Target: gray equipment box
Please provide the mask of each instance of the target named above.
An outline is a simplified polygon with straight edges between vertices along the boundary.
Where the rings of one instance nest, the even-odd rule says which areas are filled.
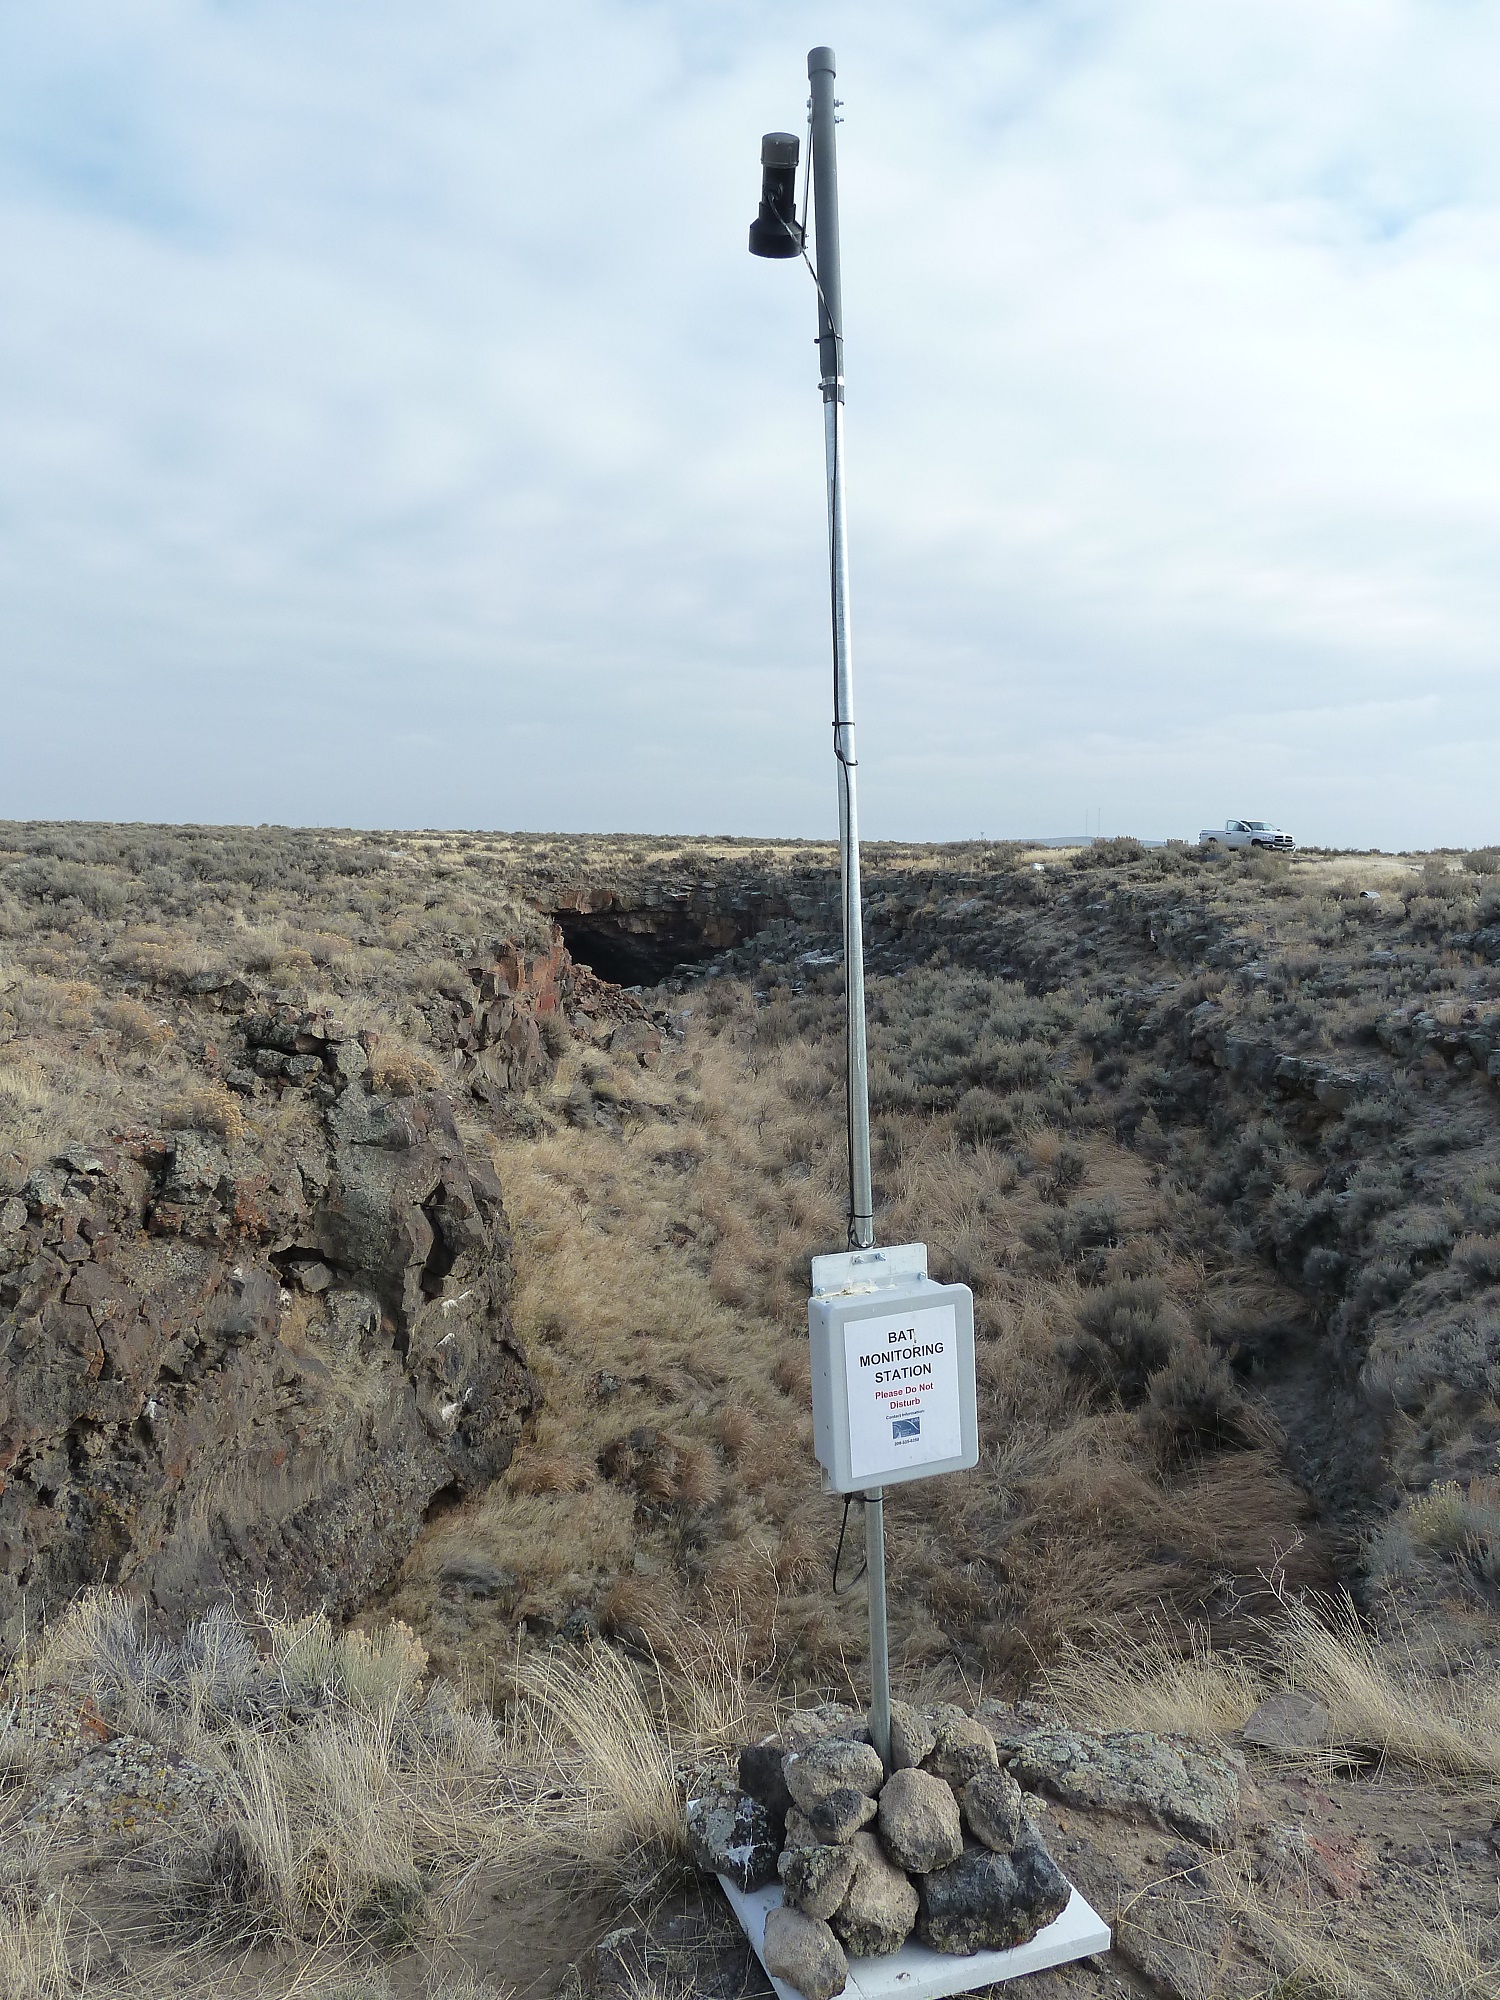
[[[809,1317],[815,1452],[822,1469],[825,1492],[849,1493],[884,1487],[974,1467],[978,1460],[972,1292],[964,1285],[941,1285],[927,1278],[925,1244],[846,1252],[813,1259]]]

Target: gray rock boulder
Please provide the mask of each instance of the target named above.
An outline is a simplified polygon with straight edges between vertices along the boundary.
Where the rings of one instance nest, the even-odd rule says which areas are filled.
[[[775,1819],[783,1819],[793,1804],[783,1769],[788,1754],[801,1754],[828,1737],[868,1742],[868,1731],[854,1711],[840,1704],[830,1703],[794,1712],[780,1729],[739,1751],[739,1787],[765,1804]]]
[[[828,1923],[785,1905],[767,1913],[763,1950],[765,1969],[803,1994],[806,2000],[831,2000],[845,1988],[848,1975],[848,1959]]]
[[[825,1737],[831,1736],[857,1740],[862,1736],[868,1740],[864,1725],[855,1711],[841,1704],[829,1702],[811,1708],[795,1710],[778,1732],[788,1750],[803,1750]]]
[[[935,1748],[937,1731],[931,1714],[900,1701],[892,1701],[890,1709],[892,1771],[919,1767]]]
[[[1311,1697],[1294,1691],[1284,1691],[1270,1697],[1259,1705],[1245,1723],[1242,1732],[1245,1742],[1259,1748],[1282,1754],[1318,1749],[1328,1742],[1332,1727],[1331,1715],[1323,1705]]]
[[[880,1757],[871,1746],[843,1738],[827,1736],[812,1743],[806,1750],[788,1753],[783,1768],[790,1797],[805,1814],[836,1790],[847,1787],[873,1797],[886,1777]]]
[[[954,1708],[944,1707],[939,1713],[934,1748],[923,1761],[922,1768],[946,1781],[959,1795],[969,1780],[983,1771],[998,1768],[998,1755],[993,1738],[982,1723]]]
[[[963,1837],[958,1804],[946,1780],[921,1770],[908,1768],[893,1773],[878,1795],[879,1838],[889,1858],[908,1872],[922,1874],[951,1865],[963,1852]]]
[[[752,1891],[776,1879],[778,1846],[777,1832],[764,1805],[730,1785],[710,1785],[687,1803],[686,1824],[690,1851],[695,1865],[703,1872],[727,1877],[744,1891]]]
[[[852,1885],[857,1866],[857,1855],[848,1844],[787,1848],[779,1858],[778,1867],[786,1900],[806,1915],[827,1920],[835,1914]]]
[[[1043,1728],[1023,1738],[1008,1767],[1024,1787],[1045,1791],[1072,1806],[1146,1818],[1211,1847],[1231,1846],[1239,1830],[1244,1762],[1236,1751],[1210,1750],[1189,1740],[1143,1732],[1118,1732],[1097,1736],[1060,1728]]]
[[[1038,1837],[1031,1833],[1007,1855],[982,1847],[967,1847],[953,1865],[920,1878],[920,1910],[917,1934],[930,1949],[954,1955],[1005,1949],[1027,1942],[1061,1913],[1071,1897],[1069,1886]]]
[[[1007,1769],[979,1772],[964,1786],[961,1802],[963,1825],[979,1844],[994,1851],[1009,1853],[1021,1836],[1023,1825],[1023,1798],[1019,1785]]]
[[[812,1830],[823,1844],[844,1844],[876,1818],[877,1806],[874,1798],[849,1786],[841,1786],[819,1801],[805,1817]]]
[[[888,1861],[872,1833],[860,1832],[851,1843],[857,1866],[849,1891],[830,1923],[850,1954],[857,1957],[890,1955],[900,1949],[914,1927],[918,1909],[918,1893],[904,1872]]]

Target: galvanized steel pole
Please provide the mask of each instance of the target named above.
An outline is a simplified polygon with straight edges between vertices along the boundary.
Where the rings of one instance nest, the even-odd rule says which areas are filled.
[[[847,543],[844,491],[844,349],[840,260],[833,50],[819,46],[808,54],[811,95],[811,152],[819,307],[820,386],[824,404],[834,676],[833,742],[837,766],[846,1001],[847,1103],[849,1163],[849,1233],[851,1249],[870,1248],[874,1242],[855,741],[849,631]],[[864,1493],[871,1666],[871,1735],[888,1771],[891,1764],[886,1570],[882,1488]]]
[[[837,764],[847,1018],[847,1083],[851,1248],[866,1248],[874,1243],[868,1092],[855,742],[849,633],[847,536],[844,494],[844,353],[839,234],[833,50],[822,46],[809,52],[808,66],[811,89],[811,141],[819,312],[820,389],[823,397],[828,498],[831,604],[834,668],[834,747]]]

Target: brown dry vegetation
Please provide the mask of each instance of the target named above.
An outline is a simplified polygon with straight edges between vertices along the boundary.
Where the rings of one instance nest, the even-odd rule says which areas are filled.
[[[540,946],[549,930],[506,872],[503,847],[485,837],[301,833],[277,829],[0,826],[0,1190],[18,1189],[30,1171],[64,1148],[134,1124],[187,1126],[239,1137],[246,1113],[206,1071],[200,995],[237,976],[263,991],[291,992],[310,1007],[335,1001],[354,1026],[377,1025],[390,1039],[382,1061],[433,1075],[434,1000],[465,950],[492,936]],[[273,1130],[256,1139],[274,1151]]]
[[[810,1683],[840,1685],[861,1656],[862,1591],[834,1597],[829,1576],[841,1505],[814,1486],[805,1348],[807,1263],[843,1232],[840,1000],[832,991],[758,1007],[747,988],[719,980],[695,1001],[683,1043],[661,1074],[592,1071],[592,1091],[628,1092],[628,1118],[495,1146],[517,1236],[517,1322],[545,1387],[537,1434],[494,1493],[443,1520],[423,1541],[391,1603],[449,1660],[475,1668],[518,1618],[543,1633],[581,1615],[656,1641],[686,1620],[735,1615],[765,1659]],[[1081,1129],[1068,1144],[1038,1117],[1002,1140],[969,1136],[962,1097],[956,1111],[882,1110],[875,1126],[886,1240],[927,1240],[937,1274],[971,1283],[978,1295],[984,1462],[975,1473],[905,1490],[888,1509],[898,1653],[904,1669],[1020,1686],[1063,1639],[1083,1637],[1104,1617],[1243,1619],[1274,1571],[1296,1583],[1327,1579],[1326,1553],[1303,1496],[1280,1468],[1274,1419],[1199,1334],[1229,1298],[1293,1318],[1298,1306],[1253,1266],[1215,1248],[1216,1218],[1180,1195],[1169,1200],[1151,1166],[1103,1132]],[[938,984],[919,978],[878,983],[872,997],[878,1073],[889,1073],[898,1037],[920,1031]],[[1022,1052],[1043,1036],[1049,1064],[1074,1029],[1066,996],[1038,1005],[1005,987],[984,997]],[[477,1559],[515,1580],[502,1597],[475,1602],[463,1581]],[[567,1062],[542,1109],[574,1101],[584,1069]]]
[[[217,1613],[173,1642],[152,1634],[138,1606],[106,1591],[86,1597],[5,1675],[3,1872],[0,1876],[0,1988],[10,2000],[210,2000],[507,2000],[523,1992],[575,1991],[564,1975],[622,1912],[648,1912],[684,1878],[681,1799],[694,1771],[775,1720],[779,1703],[728,1632],[702,1636],[691,1659],[638,1660],[603,1643],[536,1649],[514,1659],[501,1716],[434,1677],[405,1627],[341,1636],[321,1621]],[[1308,1994],[1360,2000],[1450,2000],[1493,1995],[1500,1926],[1484,1874],[1453,1842],[1495,1805],[1500,1715],[1468,1706],[1441,1669],[1382,1665],[1347,1612],[1327,1623],[1294,1614],[1279,1669],[1171,1641],[1117,1644],[1106,1676],[1076,1654],[1046,1677],[1052,1711],[1095,1726],[1147,1726],[1230,1744],[1256,1700],[1281,1683],[1316,1690],[1334,1704],[1335,1734],[1325,1751],[1254,1765],[1259,1831],[1251,1844],[1188,1864],[1147,1827],[1108,1826],[1038,1800],[1046,1836],[1101,1899],[1115,1867],[1145,1884],[1118,1912],[1137,1965],[1154,1950],[1181,1994],[1273,2000]],[[102,1825],[70,1749],[70,1731],[140,1754],[204,1781],[166,1814],[133,1819],[128,1789]],[[670,1983],[639,1987],[664,1999],[696,1991],[690,1960]],[[1216,1946],[1193,1914],[1209,1905],[1232,1921]],[[1408,1861],[1368,1880],[1399,1839]]]
[[[295,1727],[108,1685],[86,1607],[12,1671],[21,1696],[74,1681],[120,1725],[219,1771],[260,1858],[248,1868],[203,1828],[151,1856],[107,1928],[92,1927],[94,1852],[59,1857],[11,1817],[0,1897],[0,1993],[130,1992],[384,1995],[386,1974],[365,1970],[375,1919],[434,1953],[431,1993],[459,1995],[446,1947],[459,1937],[485,1977],[510,1964],[479,1915],[479,1882],[553,1879],[600,1924],[671,1864],[682,1755],[723,1743],[798,1690],[857,1695],[863,1682],[864,1589],[831,1587],[841,1504],[818,1493],[811,1451],[805,1321],[809,1258],[844,1239],[841,992],[817,913],[832,855],[824,845],[185,829],[0,828],[0,1201],[58,1151],[127,1127],[209,1130],[274,1171],[293,1100],[227,1088],[208,1001],[235,979],[378,1028],[382,1088],[454,1094],[465,1144],[496,1164],[515,1236],[515,1320],[545,1394],[534,1432],[490,1491],[435,1516],[366,1630],[403,1620],[407,1647],[475,1699],[416,1678],[362,1706],[350,1673],[389,1645],[323,1631],[313,1650],[355,1646]],[[871,1070],[881,1240],[928,1242],[934,1271],[976,1291],[984,1460],[973,1474],[903,1489],[887,1508],[895,1652],[903,1692],[1030,1692],[1087,1721],[1231,1736],[1265,1687],[1302,1686],[1334,1715],[1319,1782],[1395,1777],[1436,1826],[1447,1797],[1487,1810],[1499,1781],[1500,1138],[1485,1053],[1499,998],[1500,905],[1488,856],[1202,858],[1115,842],[1075,856],[985,846],[870,852]],[[465,956],[500,939],[546,948],[551,908],[658,907],[675,882],[715,880],[726,903],[768,881],[787,910],[686,991],[658,994],[659,1063],[579,1013],[547,1029],[545,1073],[503,1099],[468,1093],[447,1003]],[[1493,1993],[1493,1920],[1443,1875],[1422,1909],[1310,1908],[1225,1865],[1215,1878],[1266,1974],[1257,1995]],[[161,1924],[205,1897],[255,1943],[235,1973],[157,1938]],[[35,1775],[18,1708],[4,1743],[12,1808]],[[270,1608],[241,1607],[264,1659],[286,1643]],[[546,1954],[510,1903],[496,1920]],[[397,2000],[422,1984],[403,1960]]]

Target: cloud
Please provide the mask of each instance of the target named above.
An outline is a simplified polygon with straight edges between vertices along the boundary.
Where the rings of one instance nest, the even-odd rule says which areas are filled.
[[[1500,148],[1486,98],[1500,37],[1491,11],[1455,0],[1011,5],[690,5],[607,0],[521,7],[128,0],[106,11],[65,0],[0,25],[0,233],[14,301],[0,329],[0,813],[74,816],[822,832],[832,823],[821,443],[807,275],[745,255],[761,130],[801,122],[808,45],[840,49],[854,604],[865,827],[878,836],[1069,831],[1093,808],[1107,828],[1178,834],[1241,810],[1278,816],[1309,840],[1395,843],[1494,839],[1500,504]]]

